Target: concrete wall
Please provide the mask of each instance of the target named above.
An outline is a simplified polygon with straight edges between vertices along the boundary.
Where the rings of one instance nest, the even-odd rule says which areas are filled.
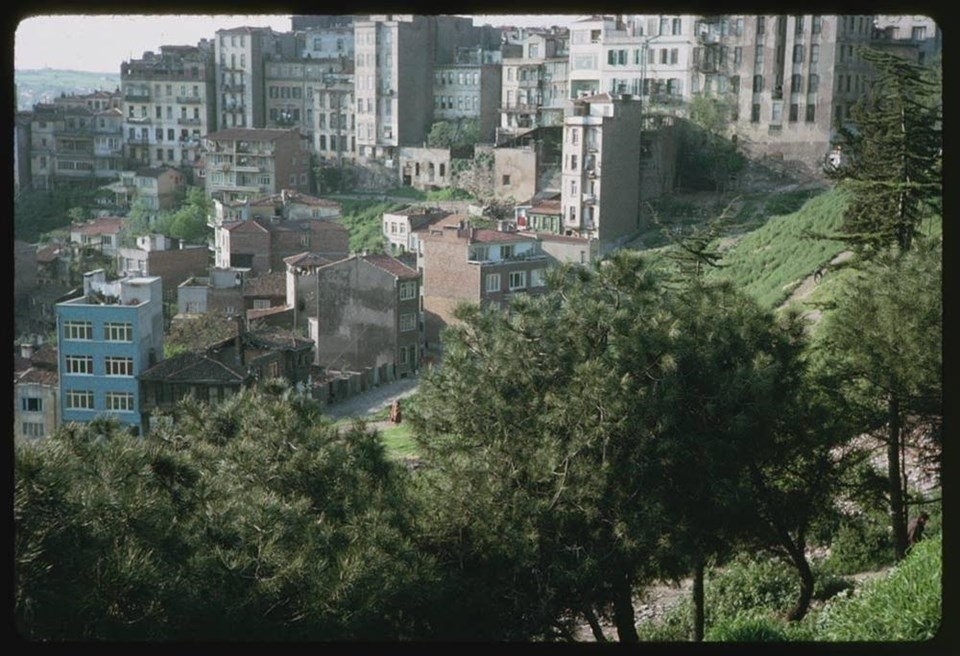
[[[449,187],[451,180],[450,159],[450,150],[445,148],[434,148],[402,147],[400,151],[400,184],[423,190]]]
[[[531,148],[497,148],[493,150],[494,156],[494,193],[497,198],[502,199],[512,198],[517,201],[522,201],[530,198],[536,193],[537,169],[536,152]],[[508,176],[509,180],[505,182],[504,176]]]
[[[481,294],[481,267],[477,265],[467,265],[467,247],[464,242],[431,236],[424,236],[420,243],[423,249],[423,307],[425,319],[424,337],[429,347],[439,342],[441,328],[453,321],[453,309],[462,302],[480,303]]]
[[[359,370],[365,367],[377,367],[398,362],[398,349],[419,344],[419,331],[399,332],[399,318],[402,313],[417,313],[417,297],[410,301],[399,302],[395,277],[356,257],[334,264],[319,268],[318,316],[316,338],[316,363],[327,368]]]

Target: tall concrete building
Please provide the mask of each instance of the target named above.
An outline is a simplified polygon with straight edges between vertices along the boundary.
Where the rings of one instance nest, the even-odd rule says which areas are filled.
[[[434,120],[443,120],[458,123],[464,120],[474,120],[478,122],[481,142],[490,143],[494,141],[496,128],[499,122],[499,100],[501,89],[500,52],[468,48],[458,48],[455,63],[436,65],[434,73]]]
[[[607,252],[639,229],[640,207],[641,101],[630,97],[614,97],[605,93],[576,100],[564,123],[561,206],[563,211],[562,234],[600,240],[600,249]]]
[[[474,27],[471,19],[452,16],[370,15],[354,22],[355,74],[355,89],[358,154],[360,158],[374,158],[384,161],[389,166],[396,166],[397,149],[401,146],[419,146],[425,141],[433,119],[434,95],[434,69],[435,65],[452,64],[457,47],[478,47],[490,49],[497,39],[496,30],[487,26]]]
[[[247,27],[230,28],[216,31],[215,48],[216,92],[217,104],[217,129],[237,127],[258,128],[265,127],[267,119],[264,91],[265,62],[273,60],[292,60],[297,58],[297,40],[294,33],[276,33],[271,28]]]
[[[313,149],[321,165],[337,165],[355,161],[357,153],[356,134],[356,117],[354,100],[354,75],[350,73],[324,73],[321,78],[321,84],[312,90],[313,142]]]
[[[159,53],[145,52],[141,58],[123,62],[121,66],[121,87],[123,94],[123,133],[125,137],[125,152],[127,168],[169,166],[192,167],[201,157],[201,137],[213,129],[215,113],[213,43],[203,39],[197,46],[161,46]]]
[[[570,46],[570,91],[573,98],[602,93],[627,94],[643,97],[649,111],[681,113],[696,87],[692,84],[691,55],[693,49],[695,16],[637,15],[633,16],[593,16],[577,22],[571,29]]]
[[[503,70],[501,80],[501,99],[500,122],[497,132],[498,145],[539,127],[562,125],[564,105],[568,98],[568,58],[567,51],[569,35],[566,29],[560,28],[543,29],[533,28],[519,31],[515,43],[503,44]]]

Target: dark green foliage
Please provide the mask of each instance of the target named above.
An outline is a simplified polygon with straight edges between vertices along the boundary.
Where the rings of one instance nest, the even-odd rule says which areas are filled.
[[[355,253],[366,251],[370,253],[380,253],[384,251],[384,242],[382,228],[382,216],[384,212],[392,212],[405,206],[401,203],[382,202],[371,200],[344,200],[342,204],[343,215],[341,221],[350,233],[349,249]]]
[[[332,428],[309,401],[297,398],[282,382],[267,382],[261,391],[245,391],[215,407],[186,401],[178,409],[175,424],[143,439],[129,437],[109,422],[98,421],[82,427],[69,425],[48,441],[17,445],[15,505],[16,543],[16,619],[22,635],[31,639],[217,639],[221,640],[376,639],[415,637],[428,629],[423,605],[431,600],[429,558],[417,552],[409,538],[416,506],[405,492],[405,471],[387,461],[377,436],[358,427],[341,432]]]
[[[843,518],[834,531],[830,544],[830,555],[821,566],[822,572],[842,575],[877,570],[893,563],[892,536],[889,524],[889,518],[881,511],[874,510]]]
[[[942,201],[941,191],[942,123],[941,88],[938,69],[926,69],[894,54],[865,48],[861,57],[872,65],[877,77],[852,112],[857,130],[839,129],[846,164],[832,174],[854,193],[854,199],[844,216],[842,233],[846,242],[867,257],[874,257],[892,245],[905,252],[911,248],[922,219],[929,213],[940,214]]]
[[[696,96],[691,108],[691,121],[682,123],[677,162],[677,187],[692,190],[724,191],[730,179],[744,167],[746,161],[733,142],[724,134],[731,108],[726,102],[718,98],[703,96]]]
[[[209,230],[207,223],[208,215],[211,209],[211,202],[201,187],[190,187],[187,191],[184,201],[178,210],[161,215],[157,220],[151,231],[180,239],[190,243],[205,243]]]
[[[14,238],[33,243],[37,241],[41,234],[70,225],[72,219],[69,214],[72,208],[87,208],[93,205],[95,189],[77,187],[46,191],[27,189],[22,190],[16,195],[14,205]]]
[[[795,600],[799,590],[796,574],[792,569],[777,559],[763,558],[752,558],[741,555],[708,578],[706,591],[708,615],[716,623],[720,618],[727,619],[757,611],[783,616]]]

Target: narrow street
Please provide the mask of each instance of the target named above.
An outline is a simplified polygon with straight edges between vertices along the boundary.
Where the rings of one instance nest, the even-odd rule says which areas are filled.
[[[352,417],[364,417],[383,408],[388,407],[394,400],[404,398],[416,392],[419,382],[418,377],[400,379],[395,381],[364,392],[325,409],[325,414],[335,420]]]

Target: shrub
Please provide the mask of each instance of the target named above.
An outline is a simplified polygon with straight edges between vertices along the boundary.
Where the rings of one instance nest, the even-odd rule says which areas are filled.
[[[692,602],[688,597],[668,610],[659,621],[651,620],[640,622],[637,626],[637,632],[641,641],[648,642],[665,642],[688,641],[692,634]]]
[[[878,569],[892,564],[893,550],[888,519],[881,510],[873,510],[853,516],[843,517],[830,544],[831,554],[824,562],[821,569],[826,574],[843,575]]]
[[[938,534],[919,543],[901,563],[885,577],[868,583],[860,593],[852,597],[829,602],[817,617],[816,634],[818,640],[851,641],[915,641],[931,639],[936,633],[941,623],[942,538]]]
[[[813,598],[819,601],[825,601],[839,594],[848,590],[852,590],[855,586],[854,582],[847,578],[828,574],[821,574],[816,577]]]
[[[781,641],[787,640],[787,635],[781,623],[769,617],[753,615],[724,618],[717,622],[706,632],[705,640],[710,641],[741,642]]]
[[[733,618],[746,612],[758,611],[785,613],[792,607],[799,593],[799,583],[795,570],[774,559],[759,560],[744,556],[739,556],[719,572],[708,577],[705,586],[705,612],[709,624],[728,618]]]

